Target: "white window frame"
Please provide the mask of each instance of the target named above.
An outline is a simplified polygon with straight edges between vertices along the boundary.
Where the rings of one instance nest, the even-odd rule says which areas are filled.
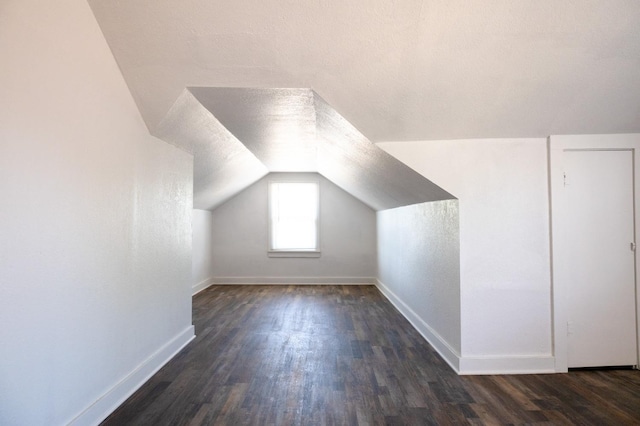
[[[269,257],[301,257],[312,258],[321,256],[320,223],[320,193],[321,189],[319,180],[314,178],[306,179],[286,179],[275,179],[269,180],[268,185],[268,250],[267,252]],[[317,210],[316,217],[316,245],[315,249],[273,249],[273,234],[272,213],[273,209],[272,190],[272,184],[282,184],[283,183],[308,183],[315,184],[317,189],[317,199],[316,206]]]

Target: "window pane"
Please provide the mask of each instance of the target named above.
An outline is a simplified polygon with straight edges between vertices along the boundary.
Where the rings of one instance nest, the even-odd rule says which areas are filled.
[[[318,183],[279,183],[272,182],[270,188],[272,238],[271,249],[276,250],[317,250],[317,244]]]
[[[274,249],[278,250],[289,249],[302,249],[311,250],[316,248],[316,242],[315,221],[289,221],[285,223],[281,222],[276,222],[275,228]]]

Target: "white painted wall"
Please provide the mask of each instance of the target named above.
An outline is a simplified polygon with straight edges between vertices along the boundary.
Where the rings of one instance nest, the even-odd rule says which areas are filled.
[[[380,147],[459,198],[460,214],[461,324],[461,373],[553,371],[551,336],[549,212],[546,139],[537,138],[401,142],[379,143]]]
[[[212,284],[213,268],[213,217],[211,211],[194,209],[192,217],[192,231],[193,239],[192,262],[192,282],[194,294],[204,289]]]
[[[214,282],[223,284],[250,283],[374,283],[376,274],[376,216],[373,210],[318,174],[286,174],[290,176],[310,176],[318,179],[320,184],[320,232],[321,258],[271,258],[267,256],[268,242],[268,180],[285,175],[273,172],[213,211],[213,260]]]
[[[435,347],[454,369],[458,371],[461,345],[460,324],[460,276],[458,218],[458,200],[446,200],[413,205],[377,212],[378,262],[378,285],[381,290],[412,323],[417,330]]]
[[[52,3],[33,0],[7,0],[0,7],[0,185],[0,371],[0,425],[26,425],[95,424],[191,338],[191,243],[192,157],[148,135],[147,130],[86,1],[64,0]]]

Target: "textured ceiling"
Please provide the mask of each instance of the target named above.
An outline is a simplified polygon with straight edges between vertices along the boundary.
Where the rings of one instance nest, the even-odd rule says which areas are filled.
[[[256,89],[234,88],[190,88],[190,91],[204,107],[208,110],[272,172],[317,172],[317,152],[314,95],[310,89]]]
[[[153,133],[158,137],[194,155],[194,173],[193,208],[206,210],[213,209],[234,195],[266,175],[270,170],[259,160],[195,98],[189,90],[184,90],[164,119]]]
[[[124,1],[90,0],[90,4],[150,130],[154,131],[185,87],[311,87],[371,141],[506,137],[542,137],[552,134],[640,132],[640,0],[478,0],[317,0],[311,1],[277,0],[190,1],[148,0]],[[216,108],[221,117],[233,113]],[[231,127],[238,124],[232,116],[228,120]],[[306,132],[303,124],[297,131]]]
[[[196,87],[184,90],[154,133],[158,137],[194,154],[194,207],[200,209],[213,209],[269,172],[318,172],[375,210],[381,210],[454,197],[372,143],[311,89],[269,89]]]

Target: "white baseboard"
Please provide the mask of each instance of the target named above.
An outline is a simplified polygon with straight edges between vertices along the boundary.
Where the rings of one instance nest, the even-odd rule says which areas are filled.
[[[508,374],[542,374],[555,373],[555,358],[552,356],[521,355],[523,356],[477,356],[479,357],[467,356],[461,358],[460,365],[460,369],[458,373],[462,375],[485,375]]]
[[[441,356],[451,367],[455,371],[459,374],[461,355],[453,348],[434,330],[403,301],[394,293],[380,281],[376,279],[376,285],[381,292],[400,312],[425,339]]]
[[[405,303],[387,287],[377,279],[377,286],[380,290],[389,300],[457,373],[461,375],[519,374],[542,374],[555,373],[555,357],[548,355],[487,356],[461,356],[436,332],[425,322]]]
[[[192,295],[196,295],[198,293],[215,284],[213,278],[210,277],[196,284],[192,287]]]
[[[213,284],[220,285],[251,285],[264,284],[275,285],[277,284],[288,285],[374,285],[377,279],[373,277],[212,277]]]
[[[116,409],[148,380],[161,368],[178,353],[195,337],[193,326],[189,326],[159,349],[140,364],[125,377],[114,385],[82,412],[67,424],[74,426],[97,425],[102,421]]]

